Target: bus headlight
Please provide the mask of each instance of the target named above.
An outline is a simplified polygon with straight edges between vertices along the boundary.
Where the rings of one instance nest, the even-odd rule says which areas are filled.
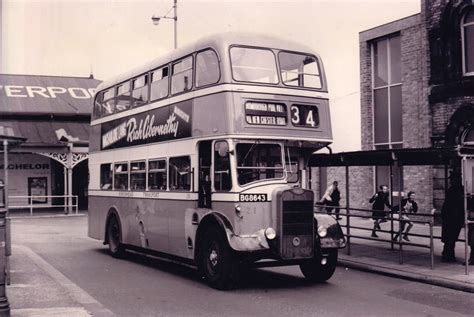
[[[327,229],[323,226],[319,226],[317,230],[318,234],[321,238],[324,238],[327,234]]]
[[[265,236],[268,240],[272,240],[276,238],[276,232],[273,228],[269,227],[267,228],[266,228],[264,232]]]

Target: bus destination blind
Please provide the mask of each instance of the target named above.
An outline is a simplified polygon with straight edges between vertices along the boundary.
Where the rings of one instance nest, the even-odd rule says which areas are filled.
[[[286,105],[278,103],[251,102],[250,102],[245,103],[245,111],[246,121],[248,124],[257,125],[286,126],[287,122],[287,114]]]

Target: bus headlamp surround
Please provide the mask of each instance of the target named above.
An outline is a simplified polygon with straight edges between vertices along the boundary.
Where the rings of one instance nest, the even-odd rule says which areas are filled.
[[[324,238],[327,234],[327,228],[323,226],[319,226],[317,230],[318,234],[321,238]]]
[[[265,236],[268,240],[272,240],[276,238],[276,231],[271,227],[267,227],[269,228],[266,228],[264,232]]]

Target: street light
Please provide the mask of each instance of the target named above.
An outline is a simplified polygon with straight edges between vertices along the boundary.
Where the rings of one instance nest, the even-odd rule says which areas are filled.
[[[167,14],[158,17],[154,15],[151,18],[154,25],[158,25],[160,21],[160,19],[170,19],[174,20],[174,47],[176,50],[177,46],[177,0],[174,0],[174,2],[173,7],[169,10]],[[168,14],[171,10],[172,9],[174,9],[174,16],[168,17]]]

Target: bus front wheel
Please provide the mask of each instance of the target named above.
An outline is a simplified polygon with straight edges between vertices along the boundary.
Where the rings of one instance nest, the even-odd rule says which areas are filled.
[[[204,233],[204,237],[201,242],[200,248],[200,253],[198,261],[198,266],[201,273],[208,284],[213,288],[221,290],[225,290],[234,287],[237,282],[238,276],[238,263],[237,258],[224,237],[215,229],[210,229]]]
[[[122,258],[124,254],[124,249],[121,240],[121,229],[118,221],[116,217],[112,216],[109,220],[107,228],[107,232],[109,251],[112,256],[116,258]]]
[[[332,276],[335,271],[337,265],[338,251],[337,249],[331,249],[323,256],[320,254],[311,259],[303,261],[300,265],[300,269],[306,279],[312,282],[318,283],[327,281]]]

